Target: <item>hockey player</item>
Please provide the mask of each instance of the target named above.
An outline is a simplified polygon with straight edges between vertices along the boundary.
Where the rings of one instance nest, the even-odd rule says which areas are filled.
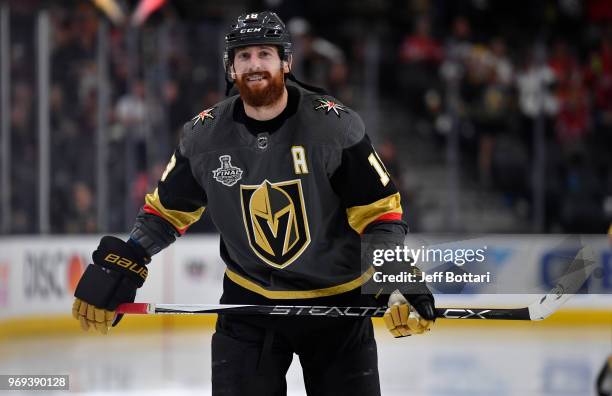
[[[75,292],[73,314],[85,329],[92,327],[103,333],[120,319],[113,313],[119,303],[134,301],[137,289],[143,285],[151,257],[175,241],[207,210],[221,235],[220,254],[226,265],[221,303],[239,304],[367,306],[388,304],[386,300],[359,292],[372,276],[373,269],[362,270],[360,263],[360,236],[364,234],[386,234],[403,241],[407,228],[401,218],[400,195],[366,135],[363,122],[355,112],[332,97],[308,90],[299,84],[285,84],[291,70],[291,40],[283,22],[272,12],[242,14],[226,36],[224,60],[228,77],[237,86],[239,93],[198,114],[184,126],[181,140],[154,192],[147,195],[127,242],[108,236],[103,237]],[[376,347],[371,320],[362,318],[236,316],[220,314],[212,341],[212,378],[214,395],[281,395],[286,393],[285,375],[295,352],[299,356],[308,395],[380,395]],[[409,295],[393,294],[384,321],[395,337],[424,333],[434,321],[434,299],[427,289]]]

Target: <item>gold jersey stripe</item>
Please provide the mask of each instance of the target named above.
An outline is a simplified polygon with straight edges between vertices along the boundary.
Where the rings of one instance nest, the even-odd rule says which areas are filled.
[[[367,205],[350,207],[346,210],[349,224],[357,233],[361,234],[368,225],[379,217],[387,214],[394,213],[402,214],[400,193],[396,193],[387,197],[386,197]]]
[[[368,281],[374,275],[374,268],[370,267],[367,271],[362,274],[357,278],[351,281],[334,286],[320,289],[292,291],[284,291],[268,290],[248,279],[234,272],[227,268],[225,272],[229,279],[244,288],[270,299],[304,299],[330,296],[339,294],[353,290],[359,287]]]
[[[147,194],[145,198],[145,207],[147,205],[169,222],[178,230],[182,233],[191,225],[200,219],[206,207],[202,207],[192,212],[186,212],[168,209],[164,207],[160,199],[157,187],[152,194]]]

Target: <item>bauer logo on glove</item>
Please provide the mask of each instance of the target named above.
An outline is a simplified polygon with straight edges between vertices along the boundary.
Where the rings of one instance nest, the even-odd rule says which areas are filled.
[[[112,263],[129,270],[140,276],[145,281],[148,274],[148,271],[146,267],[142,266],[135,262],[123,257],[117,255],[112,253],[110,253],[103,259],[107,262]]]

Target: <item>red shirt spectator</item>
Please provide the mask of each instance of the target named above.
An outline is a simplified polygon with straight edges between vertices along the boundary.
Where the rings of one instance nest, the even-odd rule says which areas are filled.
[[[404,39],[399,51],[400,58],[403,63],[423,62],[437,64],[442,60],[443,56],[442,46],[440,45],[438,41],[431,37],[429,21],[425,18],[421,18],[416,23],[415,32]]]

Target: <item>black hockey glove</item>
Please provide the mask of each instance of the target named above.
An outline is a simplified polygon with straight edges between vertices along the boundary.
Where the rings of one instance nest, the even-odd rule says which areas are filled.
[[[101,333],[106,334],[111,326],[116,326],[123,316],[114,313],[119,304],[134,301],[137,289],[141,287],[146,279],[148,271],[145,265],[150,260],[142,248],[136,244],[127,243],[115,237],[109,236],[104,236],[92,256],[94,264],[89,265],[79,281],[75,293],[75,299],[72,310],[73,317],[80,321],[81,326],[85,332],[91,327]]]
[[[411,306],[415,308],[419,315],[424,319],[432,321],[435,321],[435,301],[433,295],[427,286],[423,283],[418,283],[418,290],[413,290],[408,293],[404,293],[405,297]]]

